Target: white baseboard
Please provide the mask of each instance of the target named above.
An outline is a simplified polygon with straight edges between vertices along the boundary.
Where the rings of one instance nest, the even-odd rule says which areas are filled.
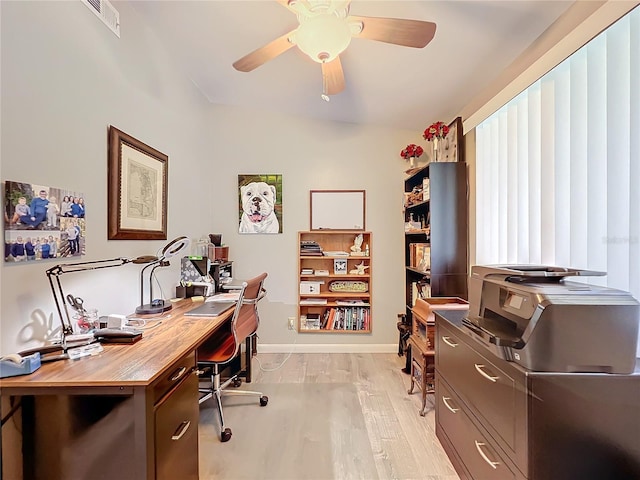
[[[355,353],[397,353],[398,349],[397,344],[265,344],[258,341],[257,349],[259,353]]]

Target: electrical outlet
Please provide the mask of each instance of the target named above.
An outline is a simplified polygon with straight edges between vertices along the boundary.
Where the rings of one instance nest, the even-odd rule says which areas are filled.
[[[296,317],[288,317],[288,329],[291,330],[295,330],[295,323]]]

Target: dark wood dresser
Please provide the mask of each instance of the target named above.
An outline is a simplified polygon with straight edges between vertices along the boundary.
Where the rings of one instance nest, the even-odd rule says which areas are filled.
[[[462,323],[467,311],[437,311],[436,316],[436,433],[461,478],[479,480],[525,479],[533,480],[640,480],[640,369],[629,375],[614,374],[533,372],[499,358],[484,346]]]

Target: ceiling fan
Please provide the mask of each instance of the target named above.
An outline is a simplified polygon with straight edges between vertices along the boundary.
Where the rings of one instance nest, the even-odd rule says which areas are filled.
[[[249,72],[296,46],[313,60],[322,65],[323,89],[322,98],[328,101],[330,96],[340,93],[345,87],[344,75],[339,55],[347,48],[352,38],[361,38],[416,48],[423,48],[434,38],[437,24],[426,21],[349,15],[351,0],[276,0],[296,15],[299,23],[297,28],[250,53],[233,63],[233,67],[238,71]]]

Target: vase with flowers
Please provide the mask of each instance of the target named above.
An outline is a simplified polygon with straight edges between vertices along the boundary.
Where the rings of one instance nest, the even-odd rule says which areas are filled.
[[[449,127],[441,121],[439,121],[432,124],[424,130],[423,137],[425,139],[429,142],[433,142],[433,160],[437,162],[438,142],[440,139],[444,139],[449,132]]]
[[[421,146],[414,144],[409,144],[400,152],[400,156],[406,160],[409,160],[410,164],[410,168],[415,168],[415,159],[420,157],[424,152],[423,148]]]

